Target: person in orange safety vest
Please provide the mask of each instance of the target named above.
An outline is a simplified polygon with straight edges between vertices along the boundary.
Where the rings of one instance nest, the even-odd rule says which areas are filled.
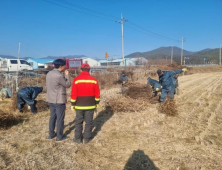
[[[91,139],[92,137],[93,119],[93,115],[96,108],[97,108],[100,101],[100,91],[97,79],[89,74],[90,70],[90,68],[89,64],[82,64],[81,67],[81,74],[74,79],[71,91],[71,105],[72,103],[71,109],[76,112],[75,129],[75,133],[74,142],[79,144],[83,142],[84,144],[88,143]],[[85,120],[85,127],[84,134],[82,134],[83,128],[83,123]]]

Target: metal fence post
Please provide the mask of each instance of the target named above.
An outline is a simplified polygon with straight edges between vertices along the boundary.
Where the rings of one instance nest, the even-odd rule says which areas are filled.
[[[38,73],[36,73],[37,81],[37,87],[38,85]]]

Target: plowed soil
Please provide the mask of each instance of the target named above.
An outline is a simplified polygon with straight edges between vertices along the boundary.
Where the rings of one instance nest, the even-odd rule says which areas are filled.
[[[170,117],[163,114],[158,111],[159,104],[152,104],[144,111],[139,112],[113,113],[111,109],[106,111],[103,104],[111,98],[121,95],[121,87],[107,90],[102,90],[100,107],[94,117],[94,127],[93,131],[94,137],[87,145],[73,143],[74,132],[75,128],[75,113],[70,110],[70,106],[68,103],[65,120],[65,128],[64,132],[70,139],[59,143],[54,140],[45,140],[48,136],[48,129],[49,111],[40,112],[36,115],[32,115],[24,122],[5,130],[0,130],[0,169],[48,169],[103,170],[134,170],[140,169],[183,170],[187,169],[194,170],[218,170],[222,169],[222,72],[215,72],[213,73],[200,73],[182,76],[179,77],[179,81],[180,95],[175,97],[178,113],[176,117]]]

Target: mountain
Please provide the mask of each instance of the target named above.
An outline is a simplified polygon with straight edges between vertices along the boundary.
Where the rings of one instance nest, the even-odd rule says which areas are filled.
[[[186,60],[186,64],[194,64],[213,63],[219,63],[219,48],[212,49],[208,48],[200,51],[194,52],[183,50],[183,56]],[[124,56],[127,58],[132,58],[143,57],[149,59],[165,59],[171,56],[171,53],[172,47],[161,47],[150,51],[144,52],[137,52]],[[182,62],[181,61],[181,48],[177,47],[173,47],[173,60],[178,63]]]
[[[219,63],[219,48],[214,48],[216,49],[208,49],[202,50],[193,54],[188,56],[189,57],[189,61],[188,59],[187,63],[194,63],[198,64],[199,62],[199,64],[206,63]]]
[[[3,58],[13,59],[18,58],[13,56],[7,55],[0,55],[1,58]]]
[[[214,63],[218,64],[219,62],[219,48],[212,49],[208,48],[196,52],[186,51],[188,50],[183,50],[183,56],[184,56],[183,60],[186,59],[186,64],[197,64],[210,63]],[[169,47],[161,47],[150,51],[144,52],[135,52],[124,57],[127,58],[132,58],[143,57],[149,59],[165,59],[170,58],[171,54],[172,47],[171,46]],[[178,63],[182,62],[181,61],[181,48],[174,46],[173,49],[173,60]],[[42,58],[43,59],[52,59],[52,60],[60,58],[78,58],[87,57],[84,55],[70,55],[66,56],[50,56]],[[13,56],[7,55],[0,55],[0,57],[5,58],[13,58],[11,59],[18,58]],[[30,57],[25,57],[22,59],[26,59]]]
[[[43,59],[52,59],[65,58],[70,58],[68,59],[77,58],[87,57],[84,55],[70,55],[66,56],[50,56],[42,58]]]
[[[141,53],[142,52],[136,52],[126,56],[124,57],[129,58],[142,57],[150,59],[163,58],[171,56],[171,53],[172,47],[162,47],[149,51]],[[176,55],[181,55],[181,48],[175,47],[173,47],[173,53],[176,57]],[[183,52],[184,56],[189,55],[191,55],[195,53],[190,51],[184,50]]]

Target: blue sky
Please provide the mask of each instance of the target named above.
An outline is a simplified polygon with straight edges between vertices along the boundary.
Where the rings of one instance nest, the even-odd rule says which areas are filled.
[[[0,54],[17,56],[18,50],[18,43],[22,42],[21,53],[21,57],[34,57],[38,58],[47,56],[84,55],[96,58],[103,58],[107,51],[111,57],[121,57],[122,52],[121,43],[121,25],[115,21],[120,20],[122,12],[124,18],[128,19],[128,22],[124,23],[124,37],[125,55],[135,52],[142,52],[149,51],[162,46],[176,46],[181,47],[181,43],[154,35],[149,32],[150,31],[156,34],[176,40],[180,40],[183,35],[186,39],[184,45],[184,49],[191,51],[196,51],[208,48],[218,48],[220,43],[222,43],[222,0],[139,0],[135,1],[131,0],[62,0],[46,0],[52,3],[47,2],[43,0],[0,0]],[[97,14],[79,8],[75,8],[74,4],[97,12],[104,13],[98,17],[92,16]],[[62,2],[70,2],[72,5],[65,4]],[[53,4],[57,2],[60,6]],[[90,15],[84,14],[89,13]]]

